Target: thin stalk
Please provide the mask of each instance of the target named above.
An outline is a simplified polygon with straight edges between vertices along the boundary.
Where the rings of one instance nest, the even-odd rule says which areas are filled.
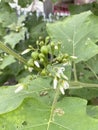
[[[1,49],[5,52],[11,55],[21,62],[25,64],[27,64],[26,58],[25,60],[22,56],[21,56],[15,52],[5,45],[3,45],[5,44],[0,41],[0,49]]]
[[[47,129],[48,130],[49,130],[50,123],[52,122],[53,114],[54,116],[55,105],[56,105],[59,94],[59,87],[58,87],[54,96],[54,99],[52,104],[51,111],[48,124]]]
[[[85,87],[90,88],[96,88],[94,87],[98,88],[98,84],[85,83],[80,82],[76,81],[78,82],[74,81],[70,81],[69,84],[70,85],[69,89],[73,89],[76,88],[74,89],[78,88],[76,89],[83,88],[87,88]]]
[[[73,62],[73,69],[74,79],[77,83],[78,80],[77,77],[76,66],[75,62]]]

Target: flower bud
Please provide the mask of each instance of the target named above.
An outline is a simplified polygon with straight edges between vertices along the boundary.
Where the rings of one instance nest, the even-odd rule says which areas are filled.
[[[70,58],[74,59],[74,60],[78,58],[75,56],[70,56]]]
[[[68,78],[65,74],[64,76],[64,73],[61,73],[61,77],[66,80],[68,80]]]
[[[53,81],[53,88],[56,89],[57,87],[57,85],[58,81],[56,76]]]
[[[69,87],[69,86],[68,82],[63,80],[62,86],[63,84],[64,89],[68,89]]]
[[[31,51],[31,49],[27,49],[25,50],[20,54],[22,55],[26,54]]]
[[[58,50],[58,46],[56,45],[54,46],[55,50]]]
[[[38,62],[39,61],[34,61],[34,63],[36,67],[40,68],[40,66]]]
[[[64,89],[61,85],[60,88],[59,88],[62,94],[64,95],[65,94]]]
[[[40,58],[40,62],[43,63],[45,62],[43,58]]]

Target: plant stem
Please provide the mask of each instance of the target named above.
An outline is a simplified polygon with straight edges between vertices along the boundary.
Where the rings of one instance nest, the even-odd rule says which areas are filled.
[[[77,79],[76,66],[75,62],[73,62],[73,67],[74,79],[77,83],[78,80]]]
[[[76,81],[70,81],[69,84],[71,87],[68,88],[71,89],[75,89],[78,88],[76,89],[82,88],[86,88],[84,87],[91,88],[96,88],[94,87],[98,88],[98,84],[96,84],[84,83]]]
[[[48,130],[49,130],[50,123],[52,122],[52,118],[54,114],[55,106],[56,105],[59,94],[59,87],[58,87],[54,96],[54,99],[52,104],[51,111],[48,124],[47,129]]]
[[[15,52],[5,45],[3,45],[5,44],[0,41],[0,49],[1,49],[5,52],[11,55],[21,62],[25,64],[27,64],[26,58],[25,60],[22,56],[21,56]]]

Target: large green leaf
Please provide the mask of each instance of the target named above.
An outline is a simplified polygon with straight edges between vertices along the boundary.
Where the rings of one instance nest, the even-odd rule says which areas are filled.
[[[31,98],[25,99],[23,103],[20,107],[13,111],[6,114],[0,116],[0,129],[3,130],[42,130],[97,130],[98,128],[98,120],[91,117],[87,115],[86,110],[86,104],[87,104],[86,100],[71,97],[69,98],[64,97],[62,101],[56,103],[54,110],[53,108],[55,106],[47,106],[47,104],[42,103],[35,99]]]
[[[93,15],[90,11],[79,14],[71,16],[61,21],[56,22],[52,24],[47,24],[47,29],[49,34],[52,39],[53,40],[57,41],[61,41],[62,43],[62,50],[60,50],[64,53],[67,53],[71,55],[77,56],[77,58],[76,62],[85,61],[89,59],[97,54],[98,54],[98,47],[95,43],[97,40],[98,42],[98,27],[97,20],[98,22],[98,17]]]
[[[44,100],[48,99],[46,97],[48,96],[49,99],[49,91],[51,91],[51,87],[50,84],[51,80],[48,79],[50,78],[40,78],[34,79],[31,77],[27,78],[25,78],[25,80],[26,82],[18,84],[18,85],[2,87],[0,87],[0,104],[2,104],[2,106],[0,108],[0,114],[5,113],[11,111],[15,109],[23,102],[24,98],[29,97],[31,97],[41,99],[40,97],[43,97],[44,93],[46,93],[47,96],[45,96],[46,99]],[[15,90],[20,86],[24,86],[24,89],[18,93],[15,93]],[[53,92],[52,93],[53,95]],[[52,95],[51,96],[52,98]],[[42,99],[43,101],[43,98]]]

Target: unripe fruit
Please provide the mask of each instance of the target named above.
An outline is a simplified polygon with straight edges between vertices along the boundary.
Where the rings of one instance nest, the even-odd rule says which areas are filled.
[[[45,39],[45,41],[49,41],[50,39],[50,37],[48,35]]]
[[[68,54],[64,54],[64,58],[68,58],[70,56]]]
[[[45,55],[42,53],[40,53],[39,56],[40,60],[42,58],[45,58]]]
[[[67,62],[68,60],[67,59],[63,59],[62,62]]]
[[[60,57],[61,56],[57,57],[57,61],[60,62],[62,61],[62,56]]]
[[[44,42],[42,41],[38,43],[40,44],[38,45],[43,46],[44,44]]]
[[[35,61],[38,57],[39,53],[36,51],[31,53],[31,56]]]
[[[39,45],[39,41],[37,39],[36,44],[37,45]]]
[[[41,53],[46,54],[48,54],[49,51],[47,46],[42,46],[41,49]]]
[[[45,44],[48,44],[50,40],[50,37],[46,37],[45,42]]]
[[[40,61],[42,63],[44,63],[45,62],[43,58],[41,58]]]
[[[42,40],[42,37],[40,35],[39,40]]]

